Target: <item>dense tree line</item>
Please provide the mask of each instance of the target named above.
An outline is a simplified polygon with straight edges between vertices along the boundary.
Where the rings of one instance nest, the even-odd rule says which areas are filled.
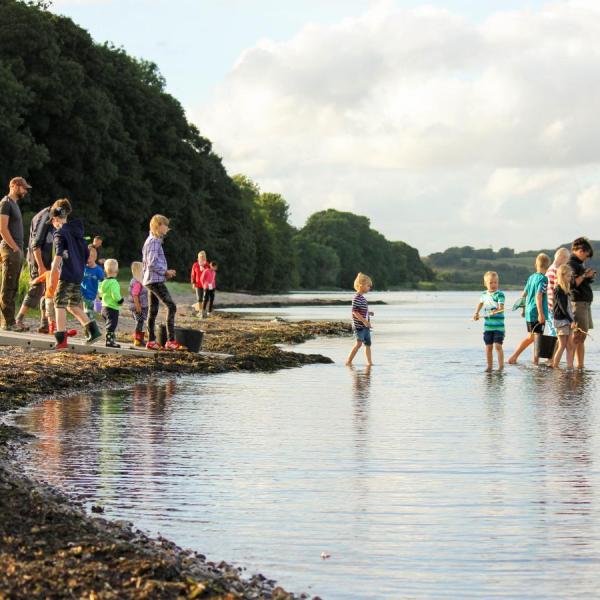
[[[173,233],[167,237],[165,250],[172,266],[185,275],[200,248],[221,263],[220,286],[232,289],[283,290],[298,287],[348,287],[358,269],[371,273],[378,287],[411,284],[432,274],[421,262],[416,250],[400,242],[390,242],[370,228],[368,218],[330,210],[313,215],[300,232],[289,224],[289,206],[279,194],[262,193],[252,181],[242,176],[229,177],[220,158],[212,150],[211,142],[189,123],[179,102],[165,92],[165,82],[155,64],[130,57],[120,48],[94,42],[88,33],[67,18],[44,11],[44,3],[0,0],[0,180],[4,186],[13,175],[24,175],[34,185],[33,193],[23,207],[26,219],[61,196],[72,199],[76,215],[83,218],[87,233],[104,235],[109,251],[124,263],[138,259],[151,215],[158,212],[170,217]]]

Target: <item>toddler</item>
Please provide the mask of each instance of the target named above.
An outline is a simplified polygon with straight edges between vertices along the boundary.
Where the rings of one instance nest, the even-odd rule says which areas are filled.
[[[141,262],[133,262],[131,265],[132,278],[129,287],[129,304],[131,312],[136,324],[135,330],[133,335],[134,345],[139,347],[145,344],[144,335],[144,326],[148,313],[148,293],[142,284],[143,274],[143,266]]]
[[[120,344],[116,343],[115,336],[118,323],[120,308],[124,301],[120,289],[120,284],[116,278],[118,274],[118,262],[114,259],[107,259],[104,263],[104,268],[106,275],[100,286],[100,295],[102,299],[102,313],[105,323],[105,347],[119,348]]]
[[[81,284],[81,292],[84,312],[90,320],[95,319],[94,303],[97,297],[99,284],[104,278],[104,270],[96,262],[97,252],[94,246],[92,244],[88,245],[89,255],[87,263],[84,269],[83,280]]]

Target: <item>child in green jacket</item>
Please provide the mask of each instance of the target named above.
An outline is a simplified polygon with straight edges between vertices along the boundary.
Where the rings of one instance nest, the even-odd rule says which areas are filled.
[[[120,284],[116,278],[118,274],[118,262],[114,259],[107,259],[104,264],[104,269],[107,277],[102,281],[99,292],[102,302],[102,315],[105,321],[106,347],[120,348],[120,344],[116,343],[115,338],[115,334],[118,323],[120,308],[124,301],[120,289]]]

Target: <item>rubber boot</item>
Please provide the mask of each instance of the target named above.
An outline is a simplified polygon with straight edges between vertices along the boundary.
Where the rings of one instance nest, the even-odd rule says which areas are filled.
[[[56,325],[55,321],[49,321],[48,332],[50,335],[55,334],[56,330]]]
[[[143,334],[140,332],[138,332],[137,331],[133,333],[133,340],[134,346],[139,347],[143,345],[142,338]]]
[[[60,332],[55,332],[54,334],[56,341],[55,350],[60,350],[67,349],[68,347],[68,339],[66,333],[67,332],[62,331]]]
[[[106,347],[117,348],[121,348],[120,344],[116,343],[115,338],[115,333],[113,332],[109,332],[107,331],[105,335],[106,343],[105,341],[105,345]]]
[[[92,344],[98,340],[102,336],[98,326],[97,322],[94,320],[86,324],[84,328],[86,336],[85,344]]]
[[[41,318],[40,322],[40,326],[37,328],[38,333],[46,334],[50,333],[49,328],[49,323],[47,318]]]

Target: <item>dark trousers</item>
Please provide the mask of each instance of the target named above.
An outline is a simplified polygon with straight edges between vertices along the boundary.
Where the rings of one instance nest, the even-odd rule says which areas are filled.
[[[45,285],[44,281],[36,284],[30,283],[30,287],[22,302],[22,306],[25,306],[30,309],[36,308],[40,305],[40,301],[44,295],[45,291]],[[39,270],[37,264],[34,259],[34,263],[29,263],[30,282],[36,279],[39,275]],[[48,271],[51,266],[44,265]]]
[[[202,310],[206,311],[208,305],[208,312],[212,312],[215,295],[215,291],[213,288],[212,290],[204,289],[203,303]]]
[[[135,333],[143,333],[144,325],[148,315],[148,307],[142,307],[139,313],[133,310],[131,312],[136,324],[135,329]]]
[[[149,312],[147,326],[148,337],[149,341],[155,341],[155,323],[159,308],[159,302],[161,302],[167,307],[167,336],[169,341],[173,341],[175,337],[174,331],[175,327],[175,322],[176,306],[164,282],[150,283],[145,286],[148,290]]]
[[[18,290],[19,280],[23,259],[23,253],[21,250],[14,252],[7,244],[3,243],[0,246],[0,324],[4,327],[9,327],[15,324],[15,307],[16,297]]]
[[[119,311],[112,308],[106,307],[102,307],[102,316],[105,322],[105,329],[107,333],[114,333],[117,329],[119,317]]]
[[[197,301],[199,305],[202,305],[203,299],[203,292],[204,292],[203,288],[195,288],[195,290]]]

